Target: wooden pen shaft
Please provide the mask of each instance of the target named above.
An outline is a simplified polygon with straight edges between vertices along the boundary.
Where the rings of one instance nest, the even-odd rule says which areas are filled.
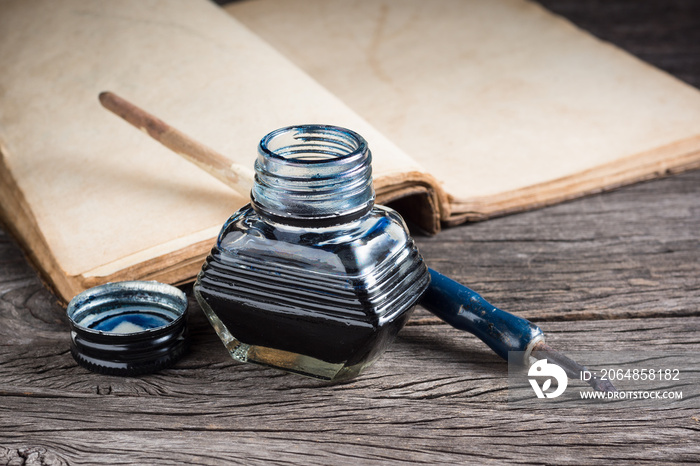
[[[198,166],[243,195],[248,195],[252,186],[252,178],[241,176],[233,169],[234,164],[231,160],[212,149],[202,144],[128,101],[111,92],[101,92],[98,98],[103,106],[137,128],[143,131],[166,147]]]

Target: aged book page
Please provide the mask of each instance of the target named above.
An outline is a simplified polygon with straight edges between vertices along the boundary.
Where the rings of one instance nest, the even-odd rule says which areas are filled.
[[[160,279],[171,283],[194,278],[226,217],[248,201],[248,193],[238,194],[102,108],[97,99],[100,91],[112,90],[251,170],[259,141],[268,131],[293,124],[322,123],[351,127],[367,138],[374,153],[374,168],[377,179],[398,180],[421,173],[422,168],[306,74],[215,5],[203,0],[93,2],[63,0],[59,1],[5,1],[0,4],[0,159],[3,222],[8,225],[45,277],[65,300],[88,286],[115,279]]]
[[[88,286],[114,280],[153,279],[174,283],[193,279],[225,218],[247,201],[247,193],[236,193],[103,109],[96,98],[101,91],[112,90],[236,162],[243,170],[251,169],[259,139],[270,130],[293,124],[324,123],[350,127],[367,138],[373,153],[375,182],[379,202],[394,201],[429,230],[437,231],[441,220],[447,224],[538,206],[666,173],[700,166],[700,92],[592,37],[535,5],[521,0],[346,1],[257,0],[232,4],[228,8],[246,27],[206,0],[91,2],[72,0],[26,2],[7,0],[0,6],[0,215],[48,281],[65,301]]]
[[[536,4],[521,0],[347,0],[251,0],[229,4],[226,10],[277,49],[361,115],[435,176],[450,196],[451,222],[529,208],[700,165],[700,91],[593,37]]]

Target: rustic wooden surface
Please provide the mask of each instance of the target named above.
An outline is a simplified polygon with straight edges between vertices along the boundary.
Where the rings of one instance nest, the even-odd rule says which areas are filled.
[[[104,377],[79,368],[68,353],[69,337],[65,315],[7,235],[0,232],[0,464],[268,464],[349,464],[375,462],[437,463],[506,462],[525,463],[700,462],[700,409],[604,410],[516,410],[507,407],[507,366],[481,344],[419,310],[386,355],[365,375],[354,381],[334,386],[236,362],[229,357],[195,304],[192,308],[193,350],[172,369],[139,378]],[[535,320],[546,330],[551,344],[569,351],[595,349],[598,344],[631,351],[652,348],[700,351],[700,172],[691,172],[528,213],[446,230],[436,237],[417,237],[420,248],[430,266],[476,288],[496,305]],[[546,1],[541,2],[596,34],[619,45],[696,86],[700,85],[700,1]]]

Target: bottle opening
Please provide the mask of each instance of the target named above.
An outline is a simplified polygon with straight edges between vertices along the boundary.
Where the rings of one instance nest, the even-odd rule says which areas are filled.
[[[251,192],[253,206],[259,214],[276,221],[295,225],[312,227],[343,223],[366,214],[374,205],[374,194],[371,175],[371,154],[363,137],[348,129],[325,125],[303,125],[284,128],[271,132],[261,140],[258,157],[255,164],[255,183]]]
[[[323,125],[307,125],[280,129],[265,136],[261,142],[261,150],[271,157],[278,157],[283,159],[303,162],[307,161],[311,162],[318,161],[322,162],[350,156],[357,153],[365,152],[367,149],[365,140],[357,134],[347,129]]]

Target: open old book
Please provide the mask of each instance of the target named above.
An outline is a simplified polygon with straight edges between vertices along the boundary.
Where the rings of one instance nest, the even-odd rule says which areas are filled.
[[[517,0],[391,0],[387,1],[257,0],[232,4],[224,10],[204,0],[94,2],[49,0],[0,2],[0,190],[2,220],[55,291],[66,301],[86,287],[115,280],[152,279],[178,284],[194,278],[226,218],[247,202],[248,193],[237,193],[100,107],[97,96],[103,90],[112,90],[231,159],[246,172],[252,168],[259,139],[273,129],[294,124],[323,123],[349,127],[367,138],[372,151],[375,185],[379,202],[392,203],[406,216],[433,232],[446,225],[532,208],[664,174],[700,166],[700,92],[581,31],[533,3]]]

